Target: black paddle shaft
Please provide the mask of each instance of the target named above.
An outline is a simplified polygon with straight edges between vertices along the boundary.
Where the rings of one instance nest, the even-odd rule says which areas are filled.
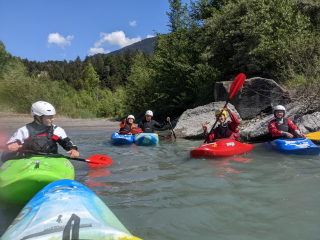
[[[218,121],[218,120],[222,114],[223,111],[221,111],[213,126],[208,134],[209,137],[209,133],[210,135],[213,130]],[[226,108],[228,103],[229,103],[230,99],[229,97],[225,104],[224,108]],[[207,141],[207,137],[204,142],[205,144]]]

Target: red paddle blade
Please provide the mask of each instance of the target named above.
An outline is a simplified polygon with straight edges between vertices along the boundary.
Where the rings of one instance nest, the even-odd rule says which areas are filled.
[[[92,167],[104,167],[111,164],[113,162],[112,159],[107,156],[103,155],[93,155],[95,156],[91,156],[90,158],[84,160]]]
[[[133,134],[136,134],[143,133],[142,129],[138,127],[133,127],[131,130],[132,135]]]
[[[168,139],[172,139],[172,137],[164,136],[164,138]]]
[[[234,80],[230,88],[230,94],[229,99],[230,99],[240,90],[246,79],[246,78],[245,74],[241,73],[234,79]]]

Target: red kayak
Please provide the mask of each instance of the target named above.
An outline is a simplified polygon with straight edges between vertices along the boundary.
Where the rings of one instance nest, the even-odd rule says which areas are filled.
[[[228,139],[222,139],[215,142],[206,144],[202,144],[199,148],[191,150],[189,154],[193,157],[225,157],[239,154],[247,152],[253,149],[254,145],[252,144],[247,144],[239,142],[234,140]]]

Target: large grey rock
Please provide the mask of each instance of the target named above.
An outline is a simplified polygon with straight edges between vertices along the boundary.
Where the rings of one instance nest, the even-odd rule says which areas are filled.
[[[206,124],[206,121],[210,122],[208,125],[208,129],[211,129],[216,119],[215,116],[215,110],[222,108],[226,102],[214,102],[209,104],[192,109],[186,110],[180,117],[174,129],[175,133],[176,133],[177,137],[192,138],[203,138],[203,134],[202,123]],[[232,104],[228,104],[232,112],[235,112],[241,122],[240,114],[236,110]],[[230,117],[228,115],[227,121],[230,121]]]
[[[270,79],[268,79],[257,77],[253,77],[255,78],[248,79],[244,82],[243,86],[237,94],[230,101],[235,107],[239,113],[242,119],[251,119],[257,116],[261,112],[271,108],[278,104],[285,105],[291,102],[289,94],[274,81]],[[230,92],[230,87],[233,81],[223,81],[215,84],[215,92],[214,90],[215,101],[225,101],[229,98]]]
[[[271,120],[274,119],[274,116],[275,115],[271,114],[266,117],[260,120],[254,120],[250,123],[241,131],[239,131],[239,134],[240,138],[247,141],[260,140],[270,139],[271,135],[268,130],[268,125]],[[305,115],[306,110],[307,109],[303,106],[296,103],[291,103],[286,106],[286,113],[285,117],[291,119],[296,124],[300,117],[302,117],[304,113]],[[301,128],[303,129],[299,129],[304,133],[305,133],[305,128]],[[297,127],[302,126],[302,123],[301,124]],[[303,125],[303,126],[307,126],[307,124]]]
[[[295,121],[296,126],[305,134],[309,133],[314,132],[320,131],[320,112],[314,112],[314,113],[302,116]]]

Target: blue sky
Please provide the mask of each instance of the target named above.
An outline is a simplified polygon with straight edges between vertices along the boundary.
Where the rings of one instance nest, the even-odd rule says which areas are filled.
[[[61,0],[0,0],[0,39],[6,47],[7,52],[24,59],[40,61],[55,60],[75,60],[78,55],[83,61],[85,56],[101,52],[107,53],[155,35],[154,30],[161,33],[168,33],[168,17],[166,13],[169,9],[169,4],[167,0]],[[182,2],[190,2],[186,0]]]

